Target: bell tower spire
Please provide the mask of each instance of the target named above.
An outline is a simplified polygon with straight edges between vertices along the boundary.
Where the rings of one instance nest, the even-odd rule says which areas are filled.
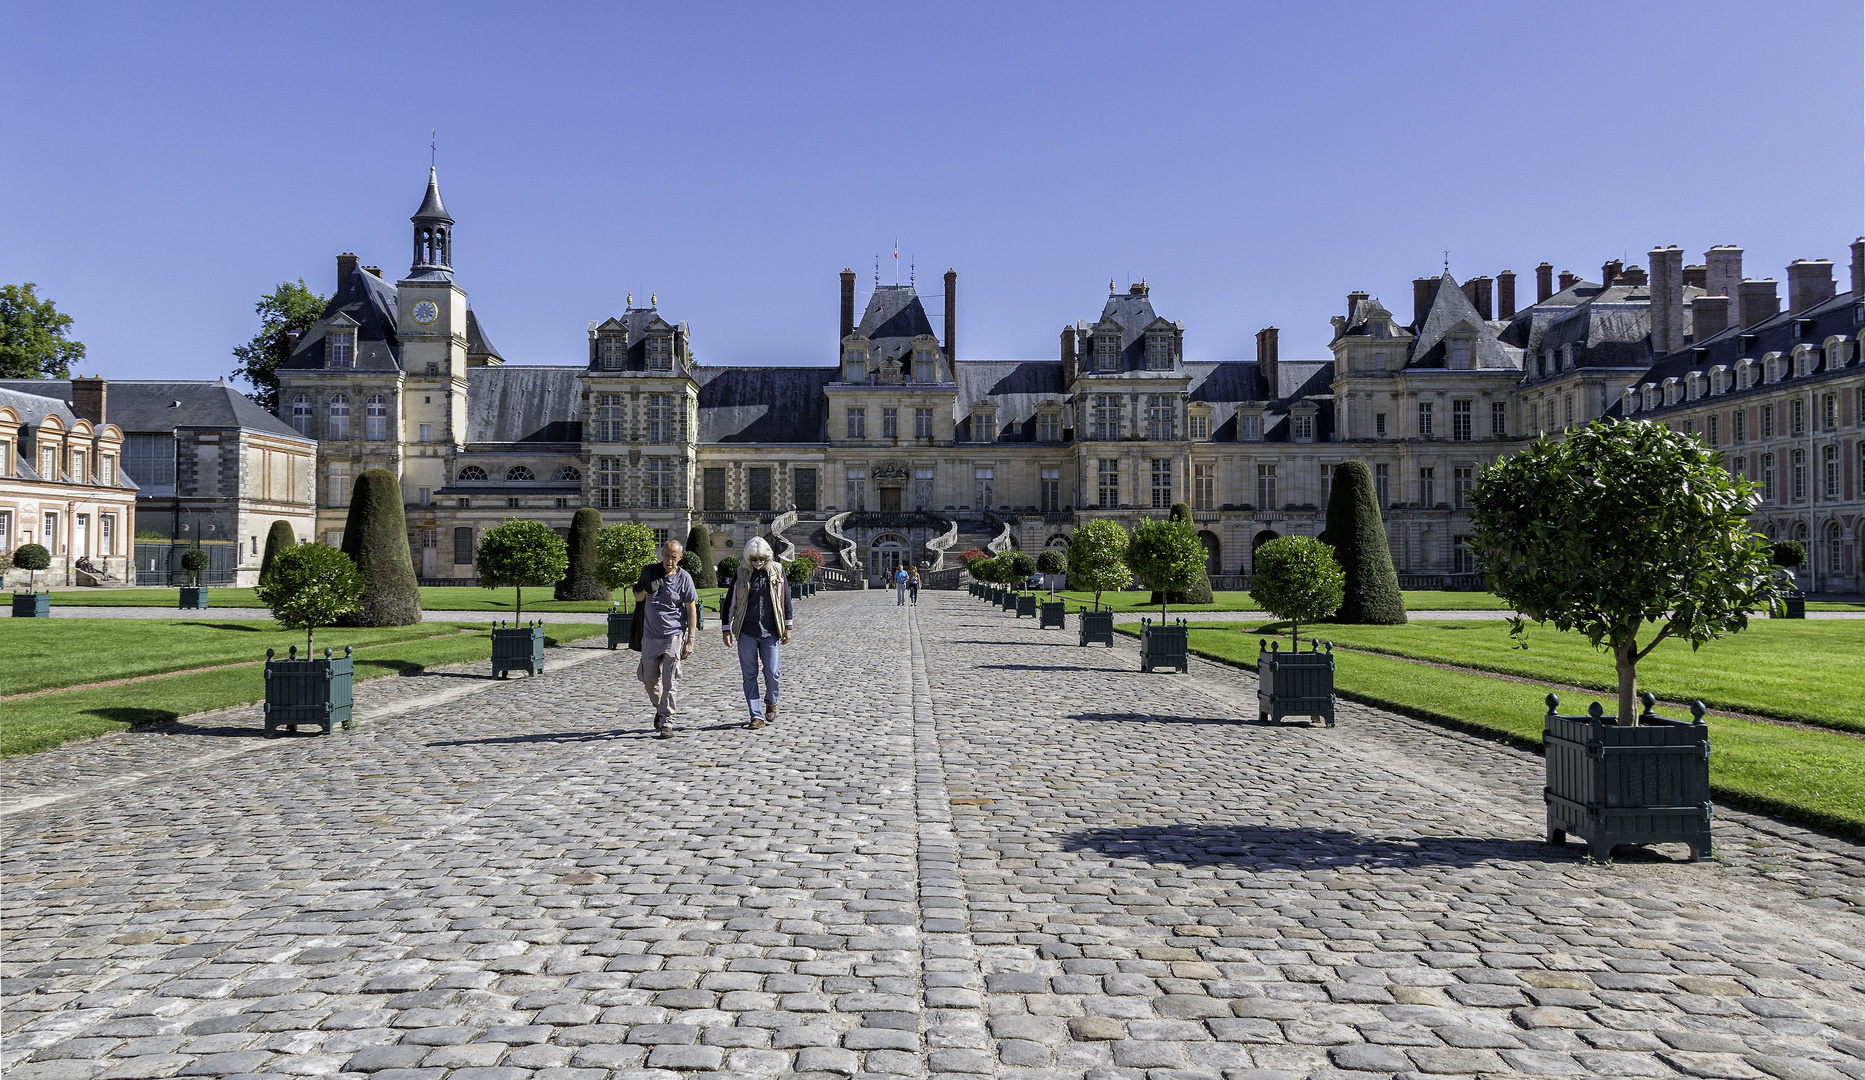
[[[451,229],[454,222],[445,209],[438,190],[437,170],[430,165],[430,178],[422,204],[410,220],[413,224],[413,263],[409,277],[431,273],[451,274]]]

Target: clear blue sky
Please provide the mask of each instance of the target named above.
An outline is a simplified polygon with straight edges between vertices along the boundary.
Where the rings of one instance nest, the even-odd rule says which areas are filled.
[[[1610,257],[1641,264],[1653,243],[1745,245],[1750,276],[1776,276],[1796,256],[1844,259],[1861,223],[1861,6],[1857,1],[1604,3],[722,5],[34,4],[8,0],[0,13],[0,282],[34,281],[69,314],[90,353],[81,368],[119,378],[218,377],[255,326],[253,300],[283,279],[330,291],[339,251],[403,274],[436,127],[443,195],[456,220],[455,275],[511,363],[581,363],[585,326],[654,291],[669,319],[690,321],[702,363],[833,363],[839,269],[857,268],[865,294],[877,252],[915,262],[936,323],[939,274],[958,269],[960,357],[1052,358],[1061,326],[1098,315],[1109,279],[1148,279],[1160,314],[1185,321],[1190,358],[1247,358],[1258,327],[1281,326],[1284,357],[1325,357],[1330,317],[1358,287],[1409,316],[1411,279],[1449,262],[1458,279],[1514,268],[1529,299],[1540,260],[1593,276]]]

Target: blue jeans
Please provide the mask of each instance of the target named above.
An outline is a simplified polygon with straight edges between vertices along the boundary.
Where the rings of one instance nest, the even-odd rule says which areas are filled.
[[[778,698],[781,669],[780,640],[778,636],[762,637],[740,634],[737,643],[744,692],[751,716],[755,719],[763,719],[766,701],[774,705]],[[759,662],[763,665],[765,692],[761,697],[759,690]]]

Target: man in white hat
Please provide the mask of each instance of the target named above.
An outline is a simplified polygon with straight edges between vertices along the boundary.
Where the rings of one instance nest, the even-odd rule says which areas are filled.
[[[722,603],[724,644],[730,648],[736,639],[745,695],[750,713],[749,728],[758,730],[776,719],[781,669],[780,645],[789,643],[793,627],[793,607],[787,580],[767,541],[755,537],[744,546],[745,563],[731,581]],[[760,693],[759,666],[763,665],[763,694]]]

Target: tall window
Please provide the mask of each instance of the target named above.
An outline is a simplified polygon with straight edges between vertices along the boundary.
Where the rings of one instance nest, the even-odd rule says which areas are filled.
[[[1038,440],[1044,442],[1055,442],[1060,441],[1060,417],[1058,413],[1048,411],[1039,414],[1038,421]]]
[[[933,437],[933,410],[929,408],[915,408],[915,438],[929,439]]]
[[[100,460],[100,482],[104,487],[117,487],[116,470],[116,456],[111,454],[103,454]],[[6,454],[4,447],[0,447],[0,475],[4,475]]]
[[[1454,535],[1453,539],[1452,552],[1452,572],[1456,574],[1471,574],[1476,572],[1475,562],[1469,548],[1470,537],[1466,535]]]
[[[383,441],[387,439],[387,411],[385,399],[380,395],[371,395],[366,402],[366,439],[372,441]]]
[[[1455,506],[1460,509],[1467,508],[1470,504],[1470,496],[1474,488],[1474,467],[1453,467],[1454,494]]]
[[[1431,437],[1433,433],[1433,403],[1428,401],[1420,401],[1418,405],[1418,434],[1422,437]]]
[[[1473,402],[1466,400],[1454,400],[1452,403],[1453,441],[1471,441],[1473,437]]]
[[[1827,570],[1832,574],[1838,575],[1844,572],[1842,537],[1842,529],[1838,521],[1828,523],[1826,530],[1826,547],[1828,554]]]
[[[453,532],[453,564],[458,565],[470,565],[473,561],[473,545],[472,540],[473,530],[469,527],[454,527]]]
[[[1375,414],[1375,433],[1377,437],[1385,437],[1387,433],[1386,414],[1382,412]]]
[[[1176,410],[1172,395],[1157,394],[1147,396],[1148,438],[1153,441],[1167,441],[1172,440]]]
[[[1119,438],[1120,419],[1119,399],[1118,395],[1095,395],[1094,400],[1094,438],[1098,440],[1114,440]]]
[[[1733,443],[1742,445],[1746,440],[1746,410],[1739,408],[1732,412],[1731,438]]]
[[[994,470],[989,468],[975,468],[974,473],[974,506],[981,510],[990,509],[994,502]]]
[[[600,338],[598,350],[600,368],[604,370],[617,371],[626,369],[627,345],[624,335],[609,332]]]
[[[991,442],[996,440],[997,436],[996,416],[993,410],[981,410],[973,413],[971,419],[972,440],[979,442]]]
[[[418,440],[423,443],[428,443],[432,441],[432,424],[418,424]]]
[[[646,343],[646,365],[649,370],[667,371],[672,369],[672,343],[670,338],[663,335],[650,337]]]
[[[100,516],[100,554],[113,557],[116,553],[116,527],[117,515],[106,513]]]
[[[1506,428],[1507,407],[1506,402],[1493,402],[1491,412],[1491,437],[1502,437],[1506,435]]]
[[[1151,472],[1151,491],[1152,507],[1156,509],[1169,509],[1172,504],[1172,459],[1155,458],[1150,460]]]
[[[1455,338],[1448,341],[1449,351],[1449,367],[1454,370],[1467,370],[1471,368],[1472,350],[1472,343],[1469,339],[1461,338]]]
[[[597,405],[595,411],[595,441],[606,443],[618,443],[623,441],[623,419],[624,413],[621,394],[599,394],[597,398]]]
[[[1420,502],[1423,507],[1435,506],[1435,471],[1433,467],[1424,467],[1419,469],[1419,482]]]
[[[772,479],[773,471],[768,467],[752,467],[747,469],[747,506],[750,511],[769,511],[773,509]]]
[[[1214,492],[1215,484],[1215,465],[1193,465],[1194,510],[1211,510],[1215,508]]]
[[[328,437],[333,440],[341,441],[350,439],[350,406],[348,396],[339,392],[331,398],[328,408],[329,423],[327,429]]]
[[[326,477],[327,491],[327,505],[334,507],[347,506],[350,500],[350,480],[348,463],[333,462],[328,465]]]
[[[1254,415],[1239,415],[1238,420],[1238,441],[1261,441],[1261,417]]]
[[[722,511],[727,509],[726,470],[722,467],[706,467],[703,472],[703,497],[705,510]]]
[[[672,396],[665,394],[649,394],[648,399],[648,442],[653,443],[670,443],[674,441],[674,410]]]
[[[798,468],[794,474],[795,500],[796,509],[800,511],[814,512],[818,510],[818,488],[819,470],[812,468]]]
[[[1789,408],[1790,412],[1789,435],[1794,436],[1800,436],[1805,434],[1806,428],[1806,402],[1797,396],[1790,403]]]
[[[311,403],[307,395],[299,394],[293,400],[291,411],[291,423],[294,429],[306,437],[314,437],[313,426],[313,411]]]
[[[1823,497],[1833,501],[1840,497],[1841,483],[1841,465],[1839,447],[1835,444],[1830,444],[1822,448]]]
[[[1059,512],[1061,508],[1061,482],[1059,469],[1041,469],[1039,475],[1039,489],[1041,510],[1045,513]]]
[[[1530,432],[1537,432],[1539,429],[1539,406],[1531,403],[1528,407],[1528,422],[1527,427]]]
[[[1807,461],[1805,449],[1796,449],[1791,452],[1792,472],[1791,483],[1792,500],[1797,503],[1807,499]]]
[[[334,368],[354,368],[354,336],[347,332],[338,331],[327,334],[327,366]]]
[[[1391,505],[1390,491],[1390,465],[1381,463],[1375,465],[1375,476],[1376,498],[1382,512]]]
[[[10,551],[12,547],[12,515],[10,511],[0,511],[0,550]]]
[[[1570,394],[1565,396],[1565,427],[1572,428],[1575,423],[1575,397]]]
[[[897,438],[899,434],[898,427],[898,409],[894,407],[884,407],[882,411],[883,430],[882,437],[890,439]]]
[[[1103,509],[1115,509],[1119,503],[1118,459],[1097,459],[1097,505]]]
[[[1256,468],[1257,476],[1256,507],[1260,510],[1274,509],[1276,502],[1276,464],[1258,464]]]
[[[1209,438],[1209,415],[1202,412],[1188,413],[1187,422],[1187,435],[1190,440],[1201,441]]]
[[[1711,448],[1719,445],[1720,423],[1720,414],[1713,413],[1706,418],[1704,432],[1706,441]]]
[[[90,483],[90,478],[88,470],[88,456],[86,450],[73,450],[71,455],[72,465],[70,477],[73,483]]]
[[[914,510],[922,512],[934,510],[934,490],[935,470],[923,468],[915,470],[914,485]]]
[[[865,407],[848,407],[845,412],[845,437],[849,439],[865,439]]]
[[[1120,346],[1118,335],[1110,331],[1094,334],[1094,352],[1097,371],[1114,371],[1118,369]]]
[[[1776,470],[1776,455],[1771,453],[1761,455],[1761,472],[1759,481],[1762,501],[1767,502],[1775,502]]]
[[[1319,504],[1325,508],[1331,497],[1331,488],[1332,472],[1334,468],[1334,464],[1322,463],[1318,469],[1320,496]]]
[[[865,469],[847,469],[845,475],[846,510],[855,511],[866,511],[867,476]]]
[[[668,509],[674,507],[675,475],[675,463],[671,457],[651,457],[646,460],[646,504],[649,509]]]
[[[1829,393],[1822,397],[1822,429],[1828,431],[1836,430],[1839,424],[1838,411],[1838,395]]]
[[[1765,404],[1760,407],[1760,438],[1769,439],[1775,437],[1775,409],[1773,404]]]
[[[1145,369],[1154,371],[1169,370],[1171,366],[1170,338],[1164,333],[1147,334],[1145,345]]]

